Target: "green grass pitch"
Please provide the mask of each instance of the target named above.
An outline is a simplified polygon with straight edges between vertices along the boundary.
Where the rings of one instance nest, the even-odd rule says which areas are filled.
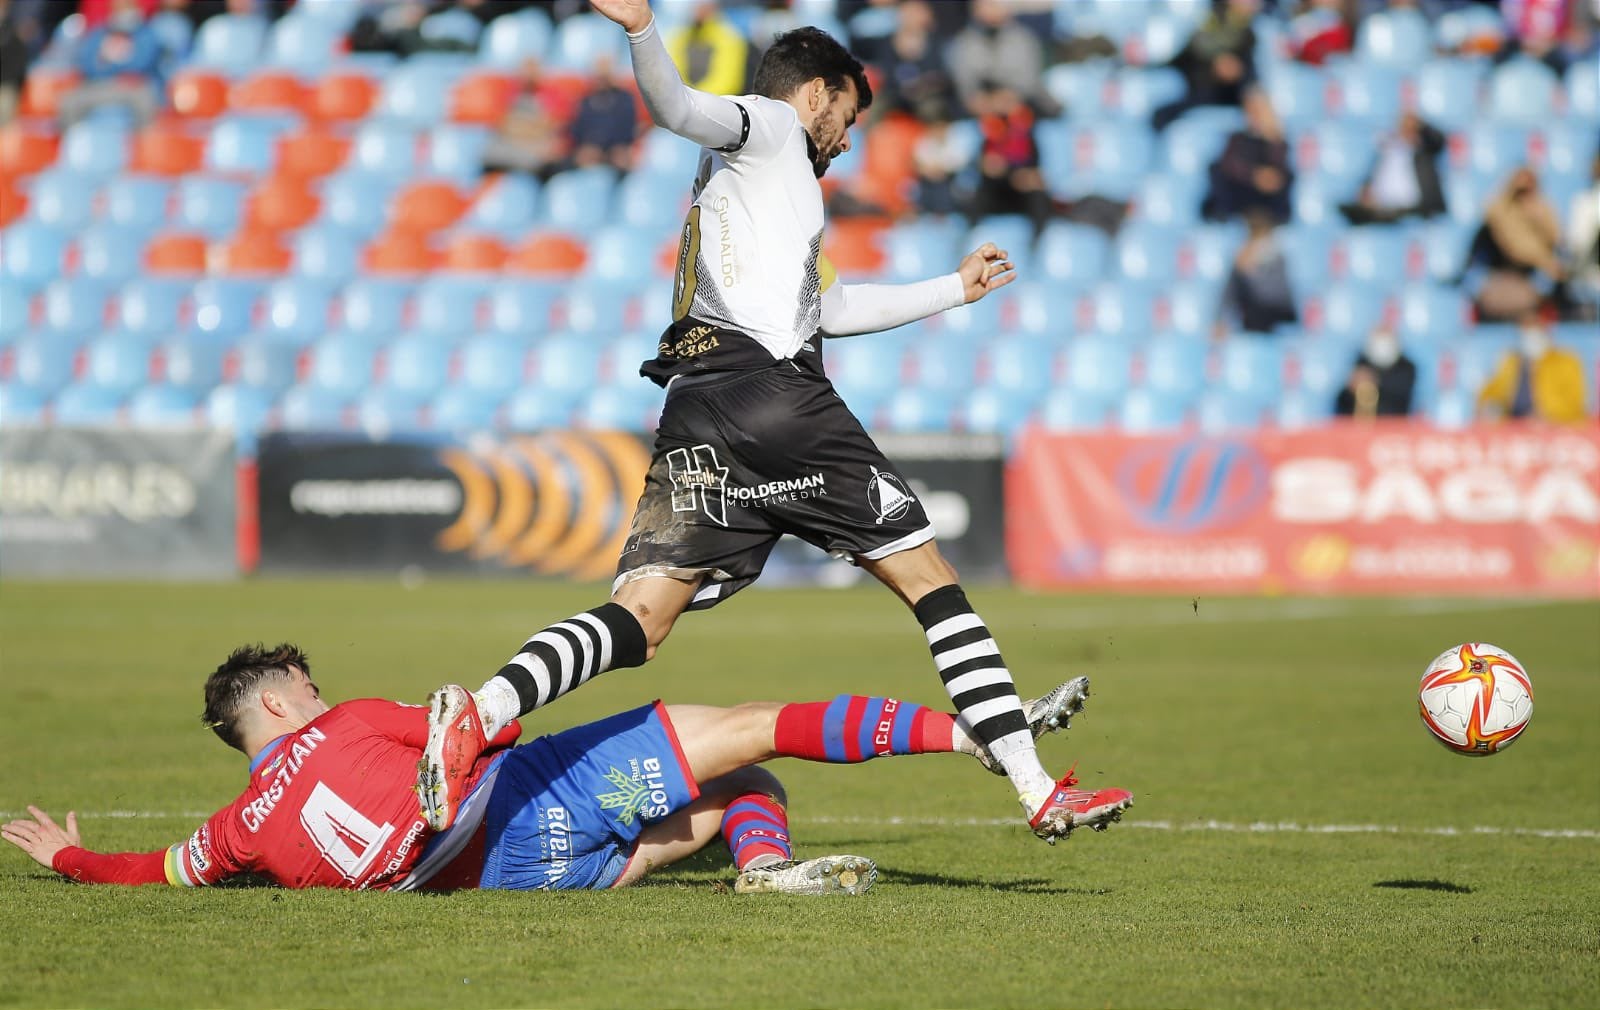
[[[618,893],[405,895],[287,892],[261,887],[121,889],[67,885],[7,845],[0,854],[0,1006],[901,1007],[1187,1006],[1218,1007],[1579,1007],[1600,1005],[1600,617],[1595,604],[1515,601],[1109,598],[973,591],[1026,694],[1082,671],[1093,675],[1093,698],[1071,732],[1043,741],[1047,767],[1137,792],[1125,823],[1050,849],[1026,832],[1006,785],[961,756],[890,759],[847,768],[781,760],[800,854],[852,850],[878,859],[881,884],[860,901],[734,897],[722,848]],[[155,849],[180,839],[241,786],[246,767],[197,722],[203,676],[240,640],[298,640],[330,699],[380,695],[416,701],[445,679],[477,685],[534,629],[598,602],[601,589],[517,582],[269,580],[219,585],[74,585],[0,582],[0,811],[79,809],[87,844],[109,850]],[[556,730],[661,695],[669,701],[813,700],[849,691],[944,702],[916,622],[885,591],[747,591],[710,614],[688,615],[651,666],[611,674],[527,722],[531,733]],[[1484,761],[1455,757],[1431,741],[1416,717],[1415,686],[1428,660],[1463,639],[1506,646],[1530,668],[1537,697],[1532,727],[1508,753]]]

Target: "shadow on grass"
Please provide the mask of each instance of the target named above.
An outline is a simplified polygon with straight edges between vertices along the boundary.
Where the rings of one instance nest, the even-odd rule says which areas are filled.
[[[1431,879],[1398,879],[1376,882],[1372,885],[1377,888],[1383,888],[1409,890],[1425,890],[1459,894],[1472,894],[1472,888],[1446,881]]]
[[[885,882],[918,886],[930,886],[1044,894],[1099,896],[1112,893],[1110,889],[1102,888],[1062,887],[1049,880],[1038,878],[1010,878],[980,879],[888,869],[880,867],[880,879]]]

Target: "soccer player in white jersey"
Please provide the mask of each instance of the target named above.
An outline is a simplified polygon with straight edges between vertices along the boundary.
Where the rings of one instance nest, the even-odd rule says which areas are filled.
[[[765,53],[748,97],[713,96],[686,87],[667,53],[646,0],[591,0],[591,6],[626,30],[640,94],[657,124],[703,147],[682,235],[670,325],[641,373],[668,388],[653,457],[608,603],[538,632],[478,693],[450,684],[430,698],[432,729],[417,783],[425,815],[436,828],[449,824],[460,778],[499,727],[579,686],[603,670],[640,665],[652,656],[683,611],[713,606],[757,578],[776,540],[786,532],[864,568],[905,601],[925,631],[937,669],[961,717],[1009,777],[1034,833],[1051,842],[1086,824],[1102,826],[1133,801],[1125,790],[1079,791],[1071,774],[1055,780],[1041,766],[1022,704],[999,649],[934,543],[934,528],[900,472],[883,456],[824,375],[819,339],[883,331],[982,298],[1015,277],[1005,251],[985,243],[947,275],[903,285],[840,284],[823,252],[824,209],[818,178],[850,145],[849,130],[872,96],[861,64],[825,32],[807,27],[779,35]]]

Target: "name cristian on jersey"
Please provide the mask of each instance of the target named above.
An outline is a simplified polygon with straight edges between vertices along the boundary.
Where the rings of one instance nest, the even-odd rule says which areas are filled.
[[[239,810],[240,818],[247,830],[253,834],[258,832],[307,758],[315,751],[318,744],[326,740],[325,734],[317,727],[309,727],[284,750],[279,750],[262,774],[271,774],[275,768],[276,773],[269,784],[262,788],[261,795]]]

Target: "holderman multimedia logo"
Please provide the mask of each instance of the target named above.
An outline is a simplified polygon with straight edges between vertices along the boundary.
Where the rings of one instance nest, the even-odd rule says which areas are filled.
[[[1269,468],[1263,455],[1248,443],[1230,440],[1198,438],[1154,444],[1135,450],[1118,466],[1116,482],[1131,515],[1142,525],[1151,530],[1170,533],[1190,533],[1231,524],[1250,514],[1266,498],[1269,482]]]
[[[438,457],[462,485],[461,509],[454,522],[436,536],[438,549],[497,561],[510,567],[530,567],[540,572],[589,579],[609,578],[622,548],[649,463],[649,454],[638,438],[625,432],[552,432],[474,446],[470,449],[444,448]]]

